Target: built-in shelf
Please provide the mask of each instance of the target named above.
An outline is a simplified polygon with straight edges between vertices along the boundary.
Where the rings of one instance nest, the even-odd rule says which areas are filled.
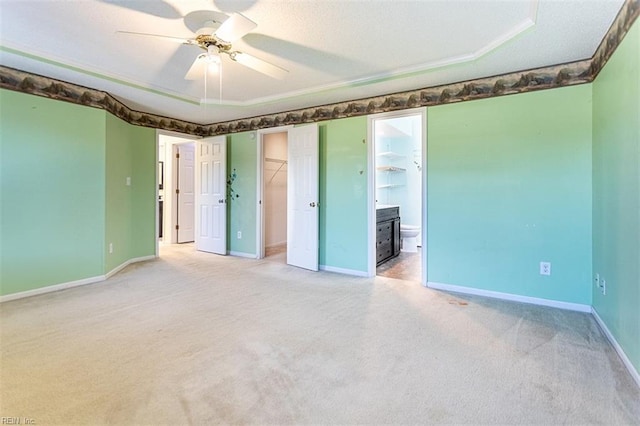
[[[377,187],[378,189],[389,188],[393,188],[397,187],[404,186],[403,184],[385,184],[383,185],[378,185]]]
[[[398,172],[402,171],[406,171],[406,169],[394,166],[385,165],[383,166],[379,166],[375,168],[379,171]]]
[[[388,152],[384,152],[378,153],[376,155],[377,157],[381,157],[391,159],[395,159],[406,158],[405,156],[391,151],[386,151]]]

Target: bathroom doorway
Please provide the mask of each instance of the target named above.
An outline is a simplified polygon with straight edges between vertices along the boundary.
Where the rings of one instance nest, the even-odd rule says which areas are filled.
[[[370,275],[376,275],[419,282],[426,286],[426,212],[426,109],[417,109],[377,115],[369,117],[370,142],[369,147],[370,166],[370,198],[372,198],[370,220]]]
[[[194,216],[193,195],[194,178],[193,169],[193,163],[194,141],[199,138],[163,131],[157,131],[158,184],[156,220],[157,224],[156,253],[159,253],[159,243],[168,244],[184,243],[193,241]]]

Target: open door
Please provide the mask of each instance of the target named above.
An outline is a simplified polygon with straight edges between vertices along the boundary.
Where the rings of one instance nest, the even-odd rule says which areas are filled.
[[[177,225],[177,243],[194,242],[194,236],[194,152],[195,148],[193,143],[177,145],[178,154],[177,155],[178,168],[177,183],[177,200],[178,204]]]
[[[318,269],[319,211],[318,203],[319,199],[319,141],[317,123],[288,129],[288,144],[287,211],[287,264],[315,271]]]
[[[226,136],[217,136],[196,141],[196,154],[195,163],[196,173],[195,186],[196,192],[195,237],[196,250],[226,255]]]

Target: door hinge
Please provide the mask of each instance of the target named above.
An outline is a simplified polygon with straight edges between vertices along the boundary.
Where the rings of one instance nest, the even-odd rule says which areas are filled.
[[[176,225],[175,228],[177,230],[179,230],[179,225]]]
[[[179,194],[179,189],[176,189],[176,194]]]
[[[179,159],[180,158],[180,154],[178,153],[176,153],[176,158]]]

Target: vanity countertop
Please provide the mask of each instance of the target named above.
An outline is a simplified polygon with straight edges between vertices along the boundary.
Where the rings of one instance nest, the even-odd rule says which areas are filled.
[[[397,208],[400,206],[398,205],[390,205],[378,204],[380,205],[376,205],[376,210],[378,210],[390,208]]]

